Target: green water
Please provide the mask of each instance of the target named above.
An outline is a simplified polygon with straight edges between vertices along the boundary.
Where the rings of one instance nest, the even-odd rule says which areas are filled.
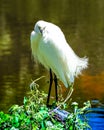
[[[74,92],[72,96],[72,100],[81,103],[87,100],[97,99],[104,103],[104,0],[79,0],[77,1],[69,0],[12,0],[6,1],[8,0],[0,0],[0,110],[7,110],[13,104],[22,104],[23,97],[28,93],[29,89],[29,85],[31,81],[43,75],[47,76],[38,82],[41,90],[48,91],[48,87],[49,83],[48,84],[49,75],[47,70],[41,65],[34,62],[31,55],[30,42],[30,34],[34,27],[35,22],[41,19],[52,22],[60,27],[64,33],[68,42],[75,52],[81,57],[85,56],[89,57],[89,68],[83,72],[83,76],[79,76],[75,81]],[[68,90],[67,91],[63,85],[62,86],[63,95],[65,96]]]

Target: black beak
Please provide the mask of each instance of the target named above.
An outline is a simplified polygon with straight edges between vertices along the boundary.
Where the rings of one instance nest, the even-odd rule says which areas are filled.
[[[43,29],[44,31],[45,27],[44,28],[40,27],[39,26],[40,33],[43,34]]]

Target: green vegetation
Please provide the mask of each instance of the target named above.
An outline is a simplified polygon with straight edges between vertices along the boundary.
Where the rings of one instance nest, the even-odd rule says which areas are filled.
[[[49,108],[45,105],[45,101],[47,96],[44,92],[40,92],[38,89],[38,85],[36,83],[32,83],[30,87],[31,89],[31,90],[28,97],[24,97],[23,105],[21,106],[17,105],[13,105],[9,110],[8,114],[5,114],[5,113],[1,111],[0,114],[0,130],[84,130],[91,127],[87,124],[87,122],[81,119],[80,116],[83,115],[84,111],[88,108],[90,107],[90,105],[89,101],[85,103],[83,108],[78,108],[78,104],[74,102],[73,104],[72,102],[72,108],[73,106],[72,112],[67,112],[64,110],[62,110],[63,106],[59,105],[60,107],[61,108],[57,107],[53,108],[54,107]],[[63,114],[65,116],[66,114],[66,117],[63,118]],[[63,104],[65,107],[65,104],[61,103],[60,104]]]

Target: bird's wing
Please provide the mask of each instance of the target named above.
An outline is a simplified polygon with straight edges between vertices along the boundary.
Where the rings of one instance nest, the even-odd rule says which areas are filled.
[[[65,60],[66,56],[65,58],[64,51],[65,51],[63,47],[63,42],[61,45],[60,40],[58,43],[57,40],[54,39],[54,40],[51,38],[50,38],[46,40],[42,39],[39,44],[38,53],[38,58],[41,63],[47,68],[49,69],[50,67],[52,70],[57,76],[64,84],[67,88],[68,85],[65,74],[65,69],[66,65]]]

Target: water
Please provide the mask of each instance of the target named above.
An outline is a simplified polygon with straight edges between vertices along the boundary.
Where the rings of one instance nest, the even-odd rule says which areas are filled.
[[[36,21],[41,19],[52,22],[60,26],[64,33],[68,42],[70,43],[70,45],[79,56],[82,57],[86,55],[89,59],[89,68],[83,72],[83,76],[80,76],[76,79],[74,92],[72,96],[72,101],[76,101],[80,104],[88,100],[97,99],[104,103],[104,12],[104,0],[89,0],[85,1],[81,0],[77,1],[69,0],[62,0],[64,1],[56,0],[48,0],[50,1],[42,0],[14,0],[16,1],[10,0],[8,1],[4,0],[0,0],[0,110],[7,111],[10,106],[14,104],[22,104],[23,98],[28,93],[29,89],[29,85],[31,81],[43,75],[47,76],[38,82],[41,89],[47,92],[49,83],[48,82],[49,75],[47,71],[44,67],[39,64],[34,63],[31,55],[30,42],[30,34],[33,29],[34,25]],[[62,84],[63,95],[66,95],[67,90]]]
[[[86,115],[86,120],[87,118],[88,123],[92,129],[93,130],[104,130],[104,108],[93,108],[89,109]]]

